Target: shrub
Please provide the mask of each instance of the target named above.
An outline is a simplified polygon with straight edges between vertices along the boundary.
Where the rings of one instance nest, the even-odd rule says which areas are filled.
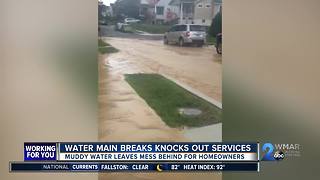
[[[222,14],[221,10],[220,10],[213,19],[209,30],[210,35],[215,37],[217,34],[222,32]]]

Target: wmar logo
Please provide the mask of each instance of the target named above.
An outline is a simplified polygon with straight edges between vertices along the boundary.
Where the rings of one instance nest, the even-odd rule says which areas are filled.
[[[265,153],[262,158],[262,161],[275,161],[274,155],[273,154],[274,148],[273,144],[269,143],[265,143],[262,147],[262,151]]]

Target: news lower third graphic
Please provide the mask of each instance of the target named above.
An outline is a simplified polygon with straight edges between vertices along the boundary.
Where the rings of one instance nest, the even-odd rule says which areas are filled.
[[[181,171],[182,172],[199,172],[236,171],[259,172],[261,161],[270,161],[283,160],[286,156],[278,144],[264,143],[261,149],[263,153],[260,162],[260,143],[162,143],[119,143],[87,142],[26,142],[24,145],[24,161],[10,161],[9,166],[10,172],[106,172],[153,172],[157,173]],[[284,144],[282,147],[290,149],[291,145]],[[295,148],[299,147],[296,144]]]

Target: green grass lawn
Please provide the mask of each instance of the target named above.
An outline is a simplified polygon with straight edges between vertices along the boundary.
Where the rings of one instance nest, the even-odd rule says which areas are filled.
[[[98,47],[110,46],[111,45],[107,43],[100,39],[98,41]]]
[[[217,107],[199,97],[194,95],[188,91],[162,76],[157,74],[131,74],[129,75],[125,75],[126,80],[135,90],[148,104],[162,119],[168,126],[173,127],[181,127],[185,126],[190,127],[199,127],[213,124],[221,122],[222,111]],[[202,114],[198,116],[189,116],[181,115],[178,110],[180,108],[197,108],[201,110]]]
[[[147,24],[137,23],[133,23],[135,24],[131,24],[131,25],[134,30],[138,30],[146,32],[153,34],[163,34],[172,26],[168,25],[152,24]]]
[[[120,51],[109,44],[100,39],[98,41],[98,49],[101,54],[110,53],[115,53]]]
[[[119,52],[119,50],[111,46],[107,46],[105,47],[99,47],[99,52],[102,54],[110,53],[114,53]]]

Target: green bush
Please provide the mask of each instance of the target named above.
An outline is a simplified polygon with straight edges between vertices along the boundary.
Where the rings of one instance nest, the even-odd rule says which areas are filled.
[[[215,37],[217,34],[222,32],[222,13],[220,10],[219,13],[213,18],[212,23],[210,27],[209,32],[210,35]]]

